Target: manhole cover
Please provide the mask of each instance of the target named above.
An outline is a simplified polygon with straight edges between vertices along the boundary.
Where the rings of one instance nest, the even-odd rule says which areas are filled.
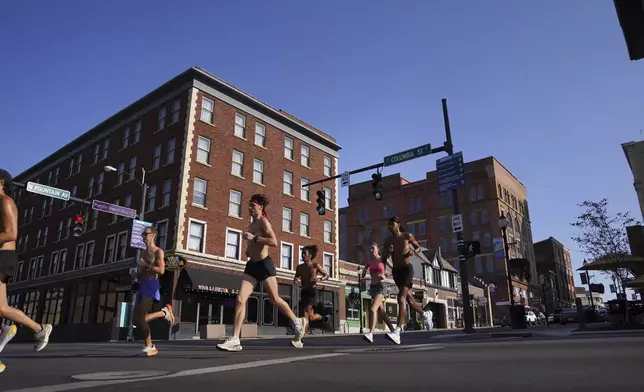
[[[85,381],[97,381],[120,380],[125,380],[142,378],[155,377],[167,375],[173,373],[168,371],[153,371],[140,370],[136,371],[117,371],[93,373],[81,374],[72,376],[73,379]]]

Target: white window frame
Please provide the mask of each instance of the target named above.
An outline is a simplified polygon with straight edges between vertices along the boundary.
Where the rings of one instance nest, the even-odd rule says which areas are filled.
[[[197,149],[195,157],[196,162],[206,165],[210,166],[210,162],[212,146],[212,140],[209,138],[204,136],[198,135],[197,145]],[[208,149],[207,150],[200,148],[199,142],[202,140],[207,141],[208,145]],[[206,161],[200,160],[199,155],[200,152],[205,152],[206,156]]]
[[[284,158],[294,161],[294,139],[289,137],[285,136],[284,141]],[[290,141],[291,146],[287,148],[287,141]]]
[[[242,260],[242,241],[243,231],[234,228],[226,227],[225,230],[225,241],[224,254],[223,256],[228,259],[235,260]],[[239,238],[237,246],[238,246],[238,250],[239,256],[238,258],[229,257],[227,253],[228,239],[228,234],[229,232],[233,232],[239,234]]]
[[[166,128],[166,122],[167,112],[167,108],[165,105],[159,110],[158,115],[157,121],[158,129],[156,130],[160,131]]]
[[[162,146],[163,145],[159,144],[154,147],[153,152],[153,161],[152,170],[156,170],[160,168],[161,166]]]
[[[245,156],[244,152],[233,149],[233,151],[231,157],[231,175],[241,178],[243,178],[244,172],[244,166]],[[235,162],[234,158],[235,158],[236,153],[241,155],[241,163]],[[240,167],[239,174],[238,174],[234,172],[234,167],[235,169],[236,165]]]
[[[242,216],[242,212],[243,196],[242,192],[234,189],[230,189],[229,192],[229,206],[228,215],[234,217],[241,218]],[[238,206],[239,210],[239,214],[234,214],[236,213],[231,212],[232,198],[233,193],[238,194],[239,196],[239,202]]]
[[[194,177],[193,179],[193,183],[192,196],[191,205],[206,208],[207,203],[208,191],[208,181],[204,179],[198,177]],[[204,200],[203,204],[200,204],[195,201],[195,197],[196,187],[197,182],[200,182],[205,183],[205,192],[203,192],[204,196]]]
[[[246,140],[246,127],[247,117],[244,115],[237,112],[235,113],[234,132],[234,136],[235,136],[244,140]],[[237,133],[239,128],[241,128],[241,134]],[[238,119],[242,119],[241,123],[238,122]]]
[[[308,213],[300,212],[300,223],[299,228],[300,226],[299,235],[303,237],[310,238],[311,234],[310,220],[310,216]],[[303,217],[306,217],[306,224],[304,227],[303,224]],[[306,233],[301,232],[305,226],[306,230]]]
[[[332,162],[331,157],[325,155],[323,161],[323,172],[324,176],[329,177],[331,177],[333,172],[332,167]],[[329,173],[328,175],[327,173],[327,168]],[[328,166],[327,164],[328,161]]]
[[[323,240],[325,243],[332,244],[333,242],[333,222],[328,220],[324,220],[323,223]],[[326,240],[326,229],[325,224],[328,223],[331,228],[330,234],[331,240],[329,241]]]
[[[215,109],[215,103],[214,99],[211,99],[204,96],[202,96],[201,108],[200,113],[200,121],[204,122],[208,124],[214,124],[215,119],[214,115]],[[205,104],[203,103],[208,102],[212,104],[212,109],[204,109]],[[209,120],[208,118],[204,118],[204,113],[206,113],[210,116]]]
[[[76,245],[75,249],[74,258],[73,270],[77,270],[82,268],[77,264],[77,263],[79,259],[79,248],[83,247],[82,248],[81,253],[81,260],[80,264],[82,264],[84,259],[85,251],[85,243],[81,243]],[[115,248],[116,250],[116,245]]]
[[[293,196],[294,180],[294,175],[293,173],[288,171],[284,171],[283,174],[283,193],[290,196]],[[287,174],[289,174],[291,179],[290,178],[290,183],[286,181]],[[287,185],[291,186],[290,187],[290,191],[288,193],[286,189]]]
[[[283,241],[281,241],[280,244],[280,268],[282,269],[289,270],[293,270],[294,263],[293,262],[295,245],[291,243]],[[290,262],[291,266],[289,267],[284,267],[283,264],[283,256],[284,258],[283,247],[287,246],[291,248],[291,258]]]
[[[281,228],[282,226],[282,231],[290,233],[292,233],[293,225],[293,209],[288,207],[283,207],[282,212],[282,223]],[[285,229],[284,222],[285,224],[285,212],[288,210],[290,213],[290,221],[289,219],[290,225],[290,229]]]
[[[310,154],[310,148],[308,145],[302,144],[301,147],[301,165],[305,167],[310,168],[311,161]]]
[[[333,253],[327,252],[323,252],[322,259],[322,266],[329,275],[330,277],[335,278],[335,258]],[[331,257],[332,262],[331,267],[331,272],[324,263],[325,261],[325,256],[327,256],[327,255]]]
[[[123,260],[127,259],[127,250],[129,246],[128,239],[129,241],[129,230],[125,230],[125,231],[118,232],[116,235],[115,248],[115,254],[114,256],[118,255],[118,251],[119,239],[123,234],[125,238],[125,251],[124,258],[122,259],[115,260],[115,262],[123,261]]]
[[[255,129],[255,133],[254,144],[263,148],[266,148],[266,127],[265,125],[260,123],[256,123]],[[259,132],[258,133],[258,129],[263,129],[263,131]]]
[[[253,161],[253,175],[252,182],[256,184],[263,185],[264,185],[264,161],[258,158],[254,158]],[[257,162],[261,163],[261,171],[256,169],[256,163],[259,163]],[[255,177],[257,172],[261,177],[261,178],[258,182]]]
[[[169,230],[169,219],[165,218],[167,219],[160,220],[156,222],[154,226],[157,230],[157,232],[160,233],[159,227],[160,225],[165,223],[166,225],[166,236],[165,243],[161,244],[160,242],[158,245],[160,248],[165,250],[167,246],[167,241]],[[158,241],[159,237],[157,233],[157,239]]]
[[[311,199],[310,186],[304,187],[304,185],[306,185],[310,183],[311,182],[307,179],[303,177],[301,177],[300,198],[302,200],[307,202],[311,202]]]
[[[187,250],[192,252],[205,254],[206,253],[206,249],[207,227],[207,222],[200,220],[189,218],[188,224],[188,228],[186,248]],[[190,228],[193,222],[199,224],[203,225],[204,230],[203,231],[203,236],[202,241],[203,243],[201,252],[189,249],[190,243]]]
[[[327,187],[323,187],[323,191],[325,196],[325,209],[331,211],[333,210],[333,192],[332,188]],[[328,198],[327,195],[327,190],[328,192]]]

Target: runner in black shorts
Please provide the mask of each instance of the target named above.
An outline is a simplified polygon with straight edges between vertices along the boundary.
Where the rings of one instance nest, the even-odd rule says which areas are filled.
[[[410,290],[413,286],[414,270],[409,258],[420,251],[420,246],[415,239],[413,235],[402,231],[399,217],[393,217],[389,219],[388,227],[391,234],[385,241],[382,256],[383,264],[391,256],[393,265],[392,272],[394,281],[399,290],[398,297],[399,312],[396,330],[387,334],[388,338],[394,342],[399,344],[401,331],[406,319],[406,300],[410,299],[410,305],[426,319],[427,315],[411,296]]]
[[[17,324],[25,326],[33,330],[36,342],[35,351],[41,351],[48,343],[52,328],[50,324],[40,325],[24,314],[21,310],[9,307],[7,300],[7,283],[16,271],[18,260],[16,249],[16,240],[18,236],[18,211],[14,201],[9,194],[12,184],[12,177],[7,171],[0,169],[0,318],[5,318]],[[4,327],[0,337],[0,352],[4,347],[15,335],[17,330],[15,325]],[[5,371],[5,366],[0,361],[0,372]]]
[[[322,275],[322,280],[330,279],[328,273],[318,264],[313,261],[318,253],[318,247],[315,245],[307,245],[302,250],[302,256],[303,263],[297,266],[293,283],[296,286],[298,279],[301,281],[302,290],[300,296],[300,309],[303,310],[305,323],[304,327],[305,333],[308,328],[311,321],[316,321],[322,318],[321,314],[316,314],[313,307],[317,304],[318,296],[316,285],[318,281],[318,275]],[[302,342],[296,340],[291,343],[296,347],[302,347]]]
[[[242,351],[240,340],[241,328],[245,318],[247,301],[257,283],[264,282],[264,288],[267,292],[272,303],[285,315],[292,321],[296,340],[301,340],[304,333],[303,319],[298,319],[285,301],[279,296],[276,275],[276,270],[268,251],[268,247],[276,247],[278,242],[267,215],[266,210],[269,202],[265,195],[257,194],[252,196],[249,205],[249,210],[251,221],[248,232],[244,232],[244,237],[248,242],[246,254],[249,258],[239,292],[237,296],[233,334],[223,343],[217,345],[218,349],[226,351]]]

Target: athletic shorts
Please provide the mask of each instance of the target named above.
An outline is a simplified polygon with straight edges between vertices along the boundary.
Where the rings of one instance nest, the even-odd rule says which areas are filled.
[[[318,292],[316,288],[312,287],[310,288],[303,288],[301,291],[300,295],[301,299],[300,298],[300,303],[303,308],[305,308],[309,306],[314,306],[317,304]]]
[[[385,291],[385,289],[384,284],[380,283],[376,283],[378,284],[371,284],[369,288],[369,293],[373,299],[374,297],[378,295],[384,295]]]
[[[276,276],[276,269],[274,265],[270,256],[268,256],[262,260],[256,261],[248,261],[245,268],[244,273],[254,279],[258,282],[262,282],[270,277]]]
[[[18,262],[18,258],[16,250],[0,250],[0,282],[7,284],[10,277],[14,276],[17,266]]]
[[[160,294],[160,284],[158,279],[147,279],[145,280],[140,280],[138,285],[136,301],[137,303],[145,299],[153,299],[154,303],[158,303],[161,299]]]
[[[412,264],[408,264],[401,266],[395,266],[392,271],[393,277],[395,283],[398,288],[404,288],[402,287],[412,288],[413,284],[414,270]]]

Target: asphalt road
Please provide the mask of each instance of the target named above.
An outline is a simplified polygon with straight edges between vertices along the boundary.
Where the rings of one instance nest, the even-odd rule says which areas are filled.
[[[0,392],[49,392],[78,390],[95,392],[148,390],[173,391],[190,388],[197,390],[250,390],[254,388],[277,390],[303,389],[309,392],[375,391],[384,388],[424,390],[439,388],[451,391],[514,390],[542,392],[582,390],[586,392],[617,389],[623,392],[644,390],[644,380],[640,372],[644,365],[644,334],[633,336],[605,335],[601,337],[589,337],[556,335],[527,338],[471,337],[469,342],[458,338],[429,339],[429,335],[421,333],[403,335],[403,346],[389,344],[381,334],[371,346],[356,336],[312,338],[306,340],[307,346],[302,349],[291,348],[287,340],[259,340],[247,341],[242,352],[230,353],[215,351],[214,342],[187,341],[158,343],[159,355],[151,358],[135,358],[138,345],[125,343],[85,344],[50,344],[43,352],[34,353],[30,344],[10,344],[0,356],[8,369],[0,375]]]

